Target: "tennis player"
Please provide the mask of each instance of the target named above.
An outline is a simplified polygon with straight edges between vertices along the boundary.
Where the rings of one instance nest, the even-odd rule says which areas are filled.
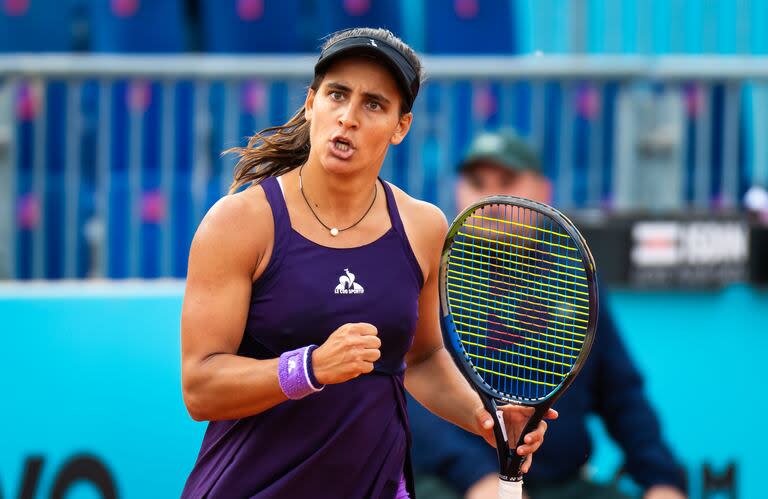
[[[409,456],[410,442],[404,389],[437,415],[493,443],[492,420],[443,348],[438,317],[437,271],[448,222],[436,207],[412,198],[377,177],[389,147],[404,140],[413,119],[411,109],[422,79],[421,63],[413,50],[387,30],[359,28],[336,33],[324,44],[303,107],[284,125],[267,129],[254,136],[240,154],[231,193],[213,206],[199,227],[192,244],[182,318],[183,397],[193,419],[210,421],[195,465],[186,484],[182,497],[413,498],[413,485]],[[507,406],[503,412],[513,442],[531,413],[529,409]],[[523,470],[530,467],[530,455],[541,445],[547,425],[543,421],[516,452],[528,456]]]

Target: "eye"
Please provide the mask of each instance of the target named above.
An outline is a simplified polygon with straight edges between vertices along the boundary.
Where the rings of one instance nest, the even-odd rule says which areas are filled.
[[[507,189],[516,183],[518,179],[518,176],[511,172],[505,172],[505,174],[501,177],[500,181],[502,188]]]
[[[343,95],[341,92],[337,91],[330,91],[329,93],[330,99],[336,101],[340,101],[343,99]]]
[[[485,186],[485,182],[481,176],[476,174],[470,174],[466,177],[468,182],[471,187],[477,190],[483,190]]]
[[[369,109],[374,110],[374,111],[377,110],[381,109],[381,105],[379,102],[375,101],[369,101],[368,104]]]

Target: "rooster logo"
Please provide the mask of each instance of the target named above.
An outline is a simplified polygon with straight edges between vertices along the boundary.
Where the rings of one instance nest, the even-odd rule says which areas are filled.
[[[344,269],[345,275],[339,276],[339,284],[335,288],[335,294],[360,294],[364,293],[364,288],[359,283],[355,282],[355,275],[348,270],[350,269]]]

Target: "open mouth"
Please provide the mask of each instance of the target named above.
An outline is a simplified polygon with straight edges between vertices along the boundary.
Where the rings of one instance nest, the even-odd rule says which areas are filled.
[[[332,141],[333,147],[337,150],[341,152],[349,152],[352,148],[351,143],[346,140],[342,138],[337,138]]]

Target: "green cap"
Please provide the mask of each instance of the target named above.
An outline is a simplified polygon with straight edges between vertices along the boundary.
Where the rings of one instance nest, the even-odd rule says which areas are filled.
[[[474,138],[463,161],[458,165],[458,171],[461,172],[474,163],[481,161],[491,161],[509,169],[517,171],[529,170],[537,172],[542,172],[541,162],[537,154],[530,145],[511,130],[501,130],[497,132],[485,132],[478,135]]]

